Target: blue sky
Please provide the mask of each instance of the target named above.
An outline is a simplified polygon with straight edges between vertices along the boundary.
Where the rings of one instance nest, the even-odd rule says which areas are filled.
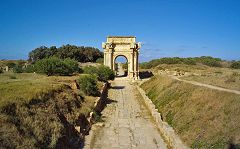
[[[93,46],[101,49],[101,43],[105,41],[107,35],[132,35],[136,36],[138,41],[143,43],[140,58],[141,61],[147,61],[154,58],[179,56],[177,57],[186,57],[208,55],[230,60],[235,59],[240,60],[240,0],[0,0],[0,59],[26,59],[29,51],[42,45],[49,46],[60,46],[64,44],[71,44],[89,46]]]

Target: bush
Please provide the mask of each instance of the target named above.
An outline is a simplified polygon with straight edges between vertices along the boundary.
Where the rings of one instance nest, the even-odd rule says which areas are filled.
[[[32,73],[36,71],[34,65],[27,65],[29,66],[25,66],[27,67],[23,69],[23,72],[28,73]]]
[[[219,58],[215,58],[208,56],[203,56],[195,58],[197,61],[198,62],[199,62],[205,65],[212,67],[221,67],[222,66],[220,62],[223,61]]]
[[[103,65],[99,67],[97,73],[99,82],[100,81],[104,81],[105,82],[109,80],[114,80],[115,76],[114,72],[109,68],[110,67],[104,66]]]
[[[234,69],[240,69],[240,61],[235,61],[237,62],[233,62],[230,67]]]
[[[54,57],[50,57],[52,58],[43,59],[36,62],[34,66],[36,71],[40,73],[44,73],[48,75],[48,76],[55,75],[71,75],[75,72],[79,71],[78,65],[77,61],[76,61],[69,59],[62,60],[58,58]]]
[[[92,66],[88,66],[84,68],[84,73],[89,74],[93,74],[97,75],[97,77],[99,81],[103,81],[106,82],[108,80],[113,80],[115,77],[114,73],[109,67],[101,65],[102,66],[96,67]]]
[[[184,64],[189,65],[196,65],[196,61],[192,58],[184,58],[183,61]]]
[[[80,68],[78,66],[78,62],[72,59],[68,58],[64,60],[63,63],[67,66],[68,70],[69,75],[70,74],[73,74],[75,72],[79,72],[80,70]]]
[[[98,93],[97,83],[97,79],[95,75],[82,75],[84,76],[80,76],[80,78],[78,80],[78,84],[80,88],[80,90],[84,92],[87,95],[97,95]]]
[[[13,62],[7,62],[6,66],[7,65],[9,68],[13,68],[17,65]]]
[[[3,70],[4,69],[0,68],[0,73],[3,73]]]
[[[98,68],[93,66],[87,66],[83,68],[83,72],[86,74],[97,74],[98,70]]]
[[[15,65],[13,68],[13,72],[18,73],[22,73],[23,71],[23,69],[21,65]]]

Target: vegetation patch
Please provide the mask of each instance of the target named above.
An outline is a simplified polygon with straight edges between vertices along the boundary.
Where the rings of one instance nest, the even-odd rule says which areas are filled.
[[[88,66],[84,68],[83,69],[84,73],[89,74],[94,74],[96,75],[98,80],[101,81],[105,82],[109,80],[114,80],[115,76],[114,72],[108,67],[106,66],[101,65],[101,66],[96,67],[92,66]]]
[[[103,58],[103,54],[99,49],[92,47],[88,47],[71,45],[67,44],[68,45],[64,45],[58,48],[56,46],[52,46],[50,47],[42,46],[33,50],[29,53],[29,60],[30,62],[34,62],[39,60],[52,57],[56,57],[61,59],[65,59],[68,58],[73,59],[79,62],[96,62],[97,59],[102,58]]]
[[[231,64],[231,68],[236,69],[240,69],[240,61],[236,61]]]
[[[97,79],[95,75],[82,75],[84,76],[80,76],[78,80],[78,83],[81,91],[82,91],[87,95],[95,95],[95,97],[98,93],[97,80]]]
[[[214,67],[222,67],[222,64],[220,63],[224,62],[219,58],[215,58],[208,56],[201,56],[203,57],[186,58],[172,57],[174,58],[168,57],[161,58],[159,59],[155,59],[148,62],[141,63],[140,66],[143,69],[149,69],[158,66],[160,64],[180,64],[193,65],[197,65],[195,64],[200,63],[207,66]]]
[[[175,130],[182,139],[185,142],[192,148],[216,148],[216,149],[229,147],[230,145],[237,146],[240,142],[240,117],[238,116],[240,113],[240,106],[239,102],[240,96],[236,94],[219,91],[197,86],[182,82],[171,79],[170,77],[157,75],[153,77],[148,81],[141,86],[146,92],[149,97],[153,102],[162,114],[163,120],[168,122]]]
[[[74,73],[79,71],[78,62],[71,59],[66,59],[62,60],[58,58],[54,57],[50,57],[50,58],[43,59],[38,61],[34,64],[34,70],[39,73],[44,73],[48,75],[48,76],[55,75],[72,75]]]
[[[86,96],[77,90],[71,89],[69,85],[76,80],[80,76],[51,76],[49,77],[44,75],[29,73],[9,73],[0,74],[0,90],[1,94],[0,99],[0,140],[1,148],[78,148],[83,145],[83,135],[87,133],[90,128],[86,116],[93,110],[96,97],[90,96]],[[75,130],[74,126],[80,126],[80,132]],[[15,80],[8,77],[13,75],[17,77]]]

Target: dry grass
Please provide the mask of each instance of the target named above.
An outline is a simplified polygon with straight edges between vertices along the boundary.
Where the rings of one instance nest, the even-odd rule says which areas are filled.
[[[186,72],[187,75],[180,78],[187,80],[194,81],[221,87],[229,89],[238,90],[240,90],[240,70],[227,68],[210,67],[203,65],[194,65],[174,64],[172,65],[162,64],[153,69],[154,72],[156,73],[160,70],[179,71]]]
[[[146,92],[163,116],[163,119],[173,126],[176,131],[180,136],[184,142],[186,142],[192,148],[226,148],[231,141],[236,144],[240,144],[240,96],[232,93],[228,93],[197,86],[177,81],[165,76],[155,76],[150,80],[142,85],[142,87]]]
[[[24,74],[5,73],[0,75],[0,125],[0,148],[75,148],[81,147],[82,140],[81,136],[73,127],[81,125],[81,133],[84,134],[89,129],[89,125],[86,121],[85,117],[92,111],[96,97],[86,96],[77,90],[74,90],[69,87],[70,83],[76,80],[80,76],[72,76],[68,77],[60,76],[54,76],[48,77],[44,75],[30,73]]]

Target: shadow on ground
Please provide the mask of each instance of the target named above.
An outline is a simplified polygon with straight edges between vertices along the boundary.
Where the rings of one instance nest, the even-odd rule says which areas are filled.
[[[153,73],[150,71],[143,71],[139,72],[139,77],[142,79],[149,78],[153,76]]]
[[[111,89],[118,89],[116,90],[120,89],[124,89],[126,87],[124,86],[112,86]]]

